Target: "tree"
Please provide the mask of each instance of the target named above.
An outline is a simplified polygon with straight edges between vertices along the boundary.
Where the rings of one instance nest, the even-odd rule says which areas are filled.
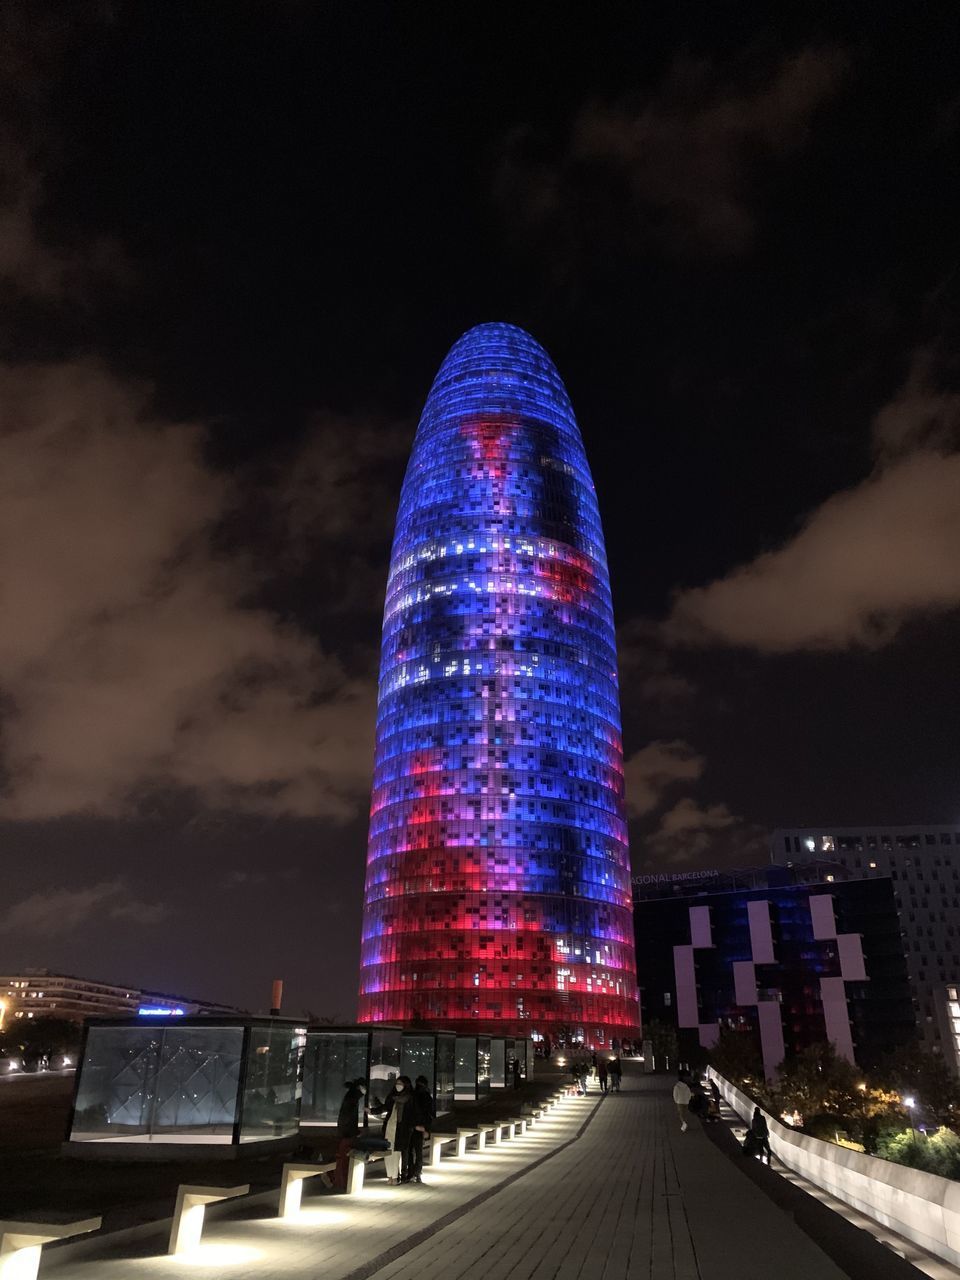
[[[675,1066],[679,1057],[679,1045],[677,1031],[672,1025],[654,1020],[644,1026],[643,1031],[644,1042],[649,1042],[654,1059],[655,1069],[669,1069],[671,1063]]]
[[[763,1081],[762,1059],[756,1035],[752,1028],[737,1030],[725,1025],[720,1028],[719,1038],[709,1052],[709,1062],[719,1074],[736,1086],[741,1087],[748,1082]]]
[[[955,1128],[960,1120],[960,1084],[940,1055],[934,1054],[918,1041],[895,1050],[883,1060],[876,1073],[887,1085],[896,1089],[902,1094],[914,1096],[921,1110],[935,1118],[938,1124]]]
[[[846,1118],[856,1121],[862,1109],[861,1085],[864,1077],[857,1067],[838,1055],[832,1043],[820,1042],[808,1046],[794,1057],[779,1065],[776,1092],[777,1108],[791,1112],[797,1111],[806,1119],[820,1115],[827,1115]]]

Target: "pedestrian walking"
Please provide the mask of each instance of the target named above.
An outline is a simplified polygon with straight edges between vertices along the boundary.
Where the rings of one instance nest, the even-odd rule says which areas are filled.
[[[608,1068],[610,1087],[613,1091],[620,1093],[622,1074],[622,1067],[621,1058],[617,1054],[610,1062]]]
[[[384,1160],[389,1185],[398,1185],[404,1176],[409,1176],[410,1142],[414,1126],[414,1108],[412,1104],[413,1089],[409,1077],[400,1074],[384,1102],[385,1114],[383,1136],[390,1144],[390,1149],[386,1154]]]
[[[580,1076],[580,1068],[578,1063],[574,1062],[571,1066],[570,1071],[573,1081],[579,1095],[583,1093],[583,1089]]]
[[[421,1075],[416,1079],[411,1102],[413,1126],[411,1131],[408,1166],[408,1173],[404,1180],[418,1184],[422,1183],[423,1155],[423,1142],[429,1136],[435,1117],[435,1101],[429,1089],[429,1082],[425,1076]]]
[[[587,1091],[588,1069],[587,1060],[584,1058],[579,1065],[579,1073],[580,1087],[583,1094],[586,1095]]]
[[[753,1138],[753,1150],[759,1153],[762,1159],[765,1154],[767,1164],[771,1165],[772,1155],[769,1140],[769,1130],[766,1118],[759,1107],[755,1107],[751,1123],[750,1132]]]
[[[673,1098],[681,1123],[681,1132],[685,1132],[688,1126],[687,1121],[688,1109],[692,1095],[690,1086],[682,1075],[677,1081],[673,1089]]]
[[[336,1167],[333,1184],[338,1189],[346,1191],[349,1154],[364,1122],[364,1099],[366,1092],[366,1082],[362,1079],[346,1082],[346,1091],[339,1110],[337,1123],[338,1145],[336,1156]]]
[[[607,1060],[601,1058],[597,1066],[597,1071],[601,1093],[606,1095],[608,1087],[608,1065]]]

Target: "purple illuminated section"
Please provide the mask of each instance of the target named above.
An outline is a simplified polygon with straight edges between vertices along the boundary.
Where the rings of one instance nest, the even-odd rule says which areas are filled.
[[[363,932],[360,1021],[412,1022],[508,1034],[555,1033],[562,1026],[597,1043],[638,1030],[638,1014],[614,628],[607,567],[596,498],[580,434],[563,383],[546,353],[527,333],[512,326],[492,323],[467,332],[445,358],[423,410],[401,496],[385,604]]]

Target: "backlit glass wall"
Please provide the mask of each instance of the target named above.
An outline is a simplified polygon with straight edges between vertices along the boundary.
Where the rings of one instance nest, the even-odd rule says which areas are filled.
[[[421,1021],[465,1031],[555,1034],[562,1029],[596,1043],[636,1030],[638,1018],[613,616],[604,546],[596,498],[580,434],[563,383],[546,353],[529,335],[511,325],[479,325],[455,343],[438,373],[421,418],[401,496],[385,604],[362,950],[360,1021]]]

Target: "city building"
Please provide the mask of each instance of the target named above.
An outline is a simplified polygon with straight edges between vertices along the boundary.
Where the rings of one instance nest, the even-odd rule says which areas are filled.
[[[753,1033],[767,1075],[772,1077],[780,1063],[812,1043],[832,1041],[840,1055],[865,1067],[915,1036],[916,1025],[892,882],[888,879],[853,879],[827,862],[803,866],[756,868],[672,880],[668,877],[637,877],[634,909],[644,1025],[658,1021],[678,1028],[682,1059],[691,1061],[717,1042],[721,1027]]]
[[[465,1032],[580,1037],[597,1045],[637,1030],[638,1017],[614,624],[607,566],[597,501],[582,441],[565,388],[549,356],[529,334],[509,324],[484,324],[465,333],[446,356],[425,403],[401,495],[385,603],[363,928],[360,1021],[424,1022]]]
[[[8,1027],[17,1020],[50,1017],[79,1022],[90,1016],[138,1014],[142,1010],[180,1010],[185,1015],[201,1013],[236,1013],[240,1011],[224,1005],[55,973],[49,970],[27,968],[18,973],[0,977],[0,1028]]]
[[[953,1048],[953,1025],[946,1008],[945,984],[960,984],[960,824],[916,826],[784,828],[774,831],[771,838],[771,861],[784,866],[814,856],[833,860],[837,867],[866,878],[890,878],[893,886],[920,1032],[930,1049],[942,1053],[960,1070]]]

